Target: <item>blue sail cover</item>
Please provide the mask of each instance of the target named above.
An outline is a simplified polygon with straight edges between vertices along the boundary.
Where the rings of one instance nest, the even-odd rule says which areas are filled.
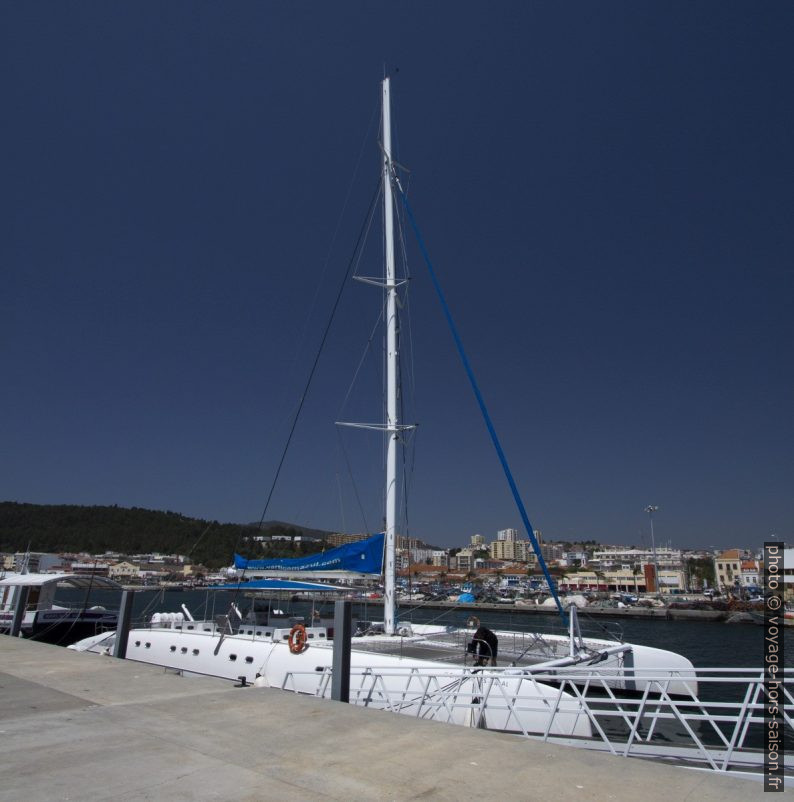
[[[243,570],[302,571],[346,571],[358,573],[378,574],[382,572],[384,533],[379,533],[365,540],[343,545],[321,553],[298,558],[282,558],[258,560],[249,560],[237,554],[234,557],[234,568]]]

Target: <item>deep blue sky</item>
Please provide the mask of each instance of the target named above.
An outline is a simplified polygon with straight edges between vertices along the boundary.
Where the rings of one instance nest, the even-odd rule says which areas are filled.
[[[392,69],[398,159],[411,170],[410,196],[534,525],[547,536],[641,544],[648,539],[647,503],[657,504],[656,542],[708,546],[756,545],[773,533],[792,541],[794,168],[791,78],[794,73],[794,7],[788,2],[524,2],[5,3],[0,10],[2,126],[2,438],[0,498],[27,502],[136,505],[226,521],[259,520],[294,408],[376,177],[379,155],[374,128],[384,63]],[[410,243],[413,375],[411,414],[418,422],[409,516],[411,534],[442,545],[520,524],[414,244]],[[377,435],[345,431],[343,453],[334,419],[378,419],[375,370],[366,366],[347,406],[342,403],[377,312],[378,291],[356,284],[348,288],[267,517],[327,528],[363,528],[344,457],[353,467],[368,527],[379,526],[381,451]],[[375,239],[359,272],[373,276],[381,269]]]

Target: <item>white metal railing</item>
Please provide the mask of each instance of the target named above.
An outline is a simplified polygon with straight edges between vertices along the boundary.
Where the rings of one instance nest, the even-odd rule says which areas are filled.
[[[763,765],[763,731],[766,697],[763,669],[699,668],[685,672],[645,670],[633,676],[626,670],[555,670],[503,668],[449,670],[388,668],[351,670],[350,703],[429,719],[489,729],[489,717],[506,725],[497,728],[523,736],[609,752],[615,756],[653,758],[719,771],[759,771]],[[313,672],[288,672],[281,688],[304,692],[313,684],[315,696],[330,698],[331,667]],[[791,688],[794,669],[784,669],[779,708],[782,729],[787,740],[794,738],[794,699]],[[573,714],[589,724],[590,736],[555,735],[555,718]],[[643,690],[630,692],[621,689],[632,679]],[[688,689],[682,693],[670,693],[670,686]]]

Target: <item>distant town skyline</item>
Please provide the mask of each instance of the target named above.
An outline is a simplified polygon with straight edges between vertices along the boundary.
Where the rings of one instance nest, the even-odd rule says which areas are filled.
[[[391,74],[395,149],[410,200],[532,522],[551,539],[649,542],[648,505],[656,505],[656,542],[695,547],[757,547],[773,535],[794,542],[794,392],[793,149],[789,77],[794,71],[794,5],[782,3],[658,4],[621,2],[596,12],[591,3],[404,3],[400,14],[378,1],[353,7],[241,2],[232,15],[225,6],[143,5],[6,4],[0,9],[5,140],[2,329],[2,498],[23,502],[135,506],[230,522],[278,519],[339,531],[379,531],[383,515],[383,455],[379,434],[336,427],[336,422],[382,420],[381,345],[372,334],[381,311],[379,289],[352,281],[345,287],[278,481],[271,491],[295,414],[378,177],[379,80]],[[402,531],[449,546],[520,522],[411,232],[402,228],[410,291],[401,311],[405,420],[419,427],[406,436]],[[355,269],[360,276],[380,275],[379,213]]]

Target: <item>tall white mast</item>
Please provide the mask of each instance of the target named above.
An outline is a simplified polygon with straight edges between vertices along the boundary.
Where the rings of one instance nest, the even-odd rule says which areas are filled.
[[[386,326],[386,361],[387,395],[385,428],[387,439],[385,512],[384,621],[386,634],[393,635],[395,630],[395,536],[397,501],[397,450],[398,428],[397,379],[398,362],[397,343],[397,287],[395,271],[393,217],[393,199],[391,185],[392,166],[391,158],[390,87],[390,80],[387,76],[382,83],[383,186],[385,253]]]

